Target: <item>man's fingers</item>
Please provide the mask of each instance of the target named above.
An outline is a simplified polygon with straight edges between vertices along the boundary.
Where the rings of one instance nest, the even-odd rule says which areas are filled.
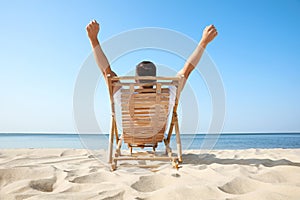
[[[99,25],[96,20],[91,20],[89,24],[90,25]]]
[[[95,19],[95,23],[99,26],[99,24]]]
[[[217,31],[214,25],[210,25],[207,30],[208,33],[210,34],[217,35]]]
[[[211,25],[207,27],[207,30],[208,32],[212,30],[213,29],[215,29],[215,26],[213,25]]]
[[[99,25],[96,20],[94,20],[90,21],[91,22],[87,25],[86,29],[89,31],[99,29]]]
[[[97,25],[99,25],[97,21],[96,20],[92,20],[91,23]]]
[[[209,30],[208,33],[213,33],[218,31],[214,28],[214,29]]]
[[[93,27],[97,29],[99,28],[99,25],[97,21],[95,20],[93,20],[92,23]]]

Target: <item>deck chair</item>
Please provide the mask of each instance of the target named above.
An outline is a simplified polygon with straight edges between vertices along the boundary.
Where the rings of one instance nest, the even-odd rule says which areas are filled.
[[[172,162],[173,166],[178,169],[178,164],[182,162],[182,149],[177,114],[177,108],[181,90],[183,86],[183,77],[171,77],[135,76],[113,77],[110,75],[107,76],[111,105],[111,129],[109,137],[108,157],[108,161],[111,165],[111,169],[115,170],[117,166],[117,161],[134,160],[144,162],[140,160],[163,161],[168,161]],[[122,132],[119,136],[119,132],[116,121],[115,103],[121,104]],[[153,155],[142,156],[131,152],[133,148],[143,148],[146,147],[153,147]],[[170,147],[170,142],[173,131],[175,129],[177,148],[177,155],[174,156]],[[158,156],[155,152],[158,144],[164,142],[166,153]],[[127,156],[121,152],[121,147],[123,143],[128,145]],[[119,102],[116,102],[113,90],[118,90],[119,94]],[[113,144],[115,139],[116,143],[115,150]],[[170,105],[170,99],[174,101]]]

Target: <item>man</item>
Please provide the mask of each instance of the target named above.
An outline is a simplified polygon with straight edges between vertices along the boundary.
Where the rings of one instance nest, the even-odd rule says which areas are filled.
[[[202,37],[198,45],[186,62],[184,66],[177,74],[179,76],[184,75],[185,79],[187,80],[190,74],[197,65],[206,47],[217,35],[217,31],[214,25],[208,25],[203,31]],[[99,67],[106,80],[107,74],[111,74],[113,76],[117,76],[115,72],[113,72],[107,59],[102,49],[97,37],[100,29],[99,25],[95,19],[88,24],[86,28],[89,39],[94,52],[94,56]],[[136,75],[141,76],[156,76],[156,68],[153,62],[147,61],[143,61],[137,65],[136,70]]]

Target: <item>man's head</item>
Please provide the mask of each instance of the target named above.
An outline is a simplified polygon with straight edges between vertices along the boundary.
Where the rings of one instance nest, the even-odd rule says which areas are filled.
[[[136,67],[136,76],[156,76],[156,66],[150,61],[143,61],[139,63]],[[144,83],[152,82],[154,81],[146,80],[142,80],[139,82]]]

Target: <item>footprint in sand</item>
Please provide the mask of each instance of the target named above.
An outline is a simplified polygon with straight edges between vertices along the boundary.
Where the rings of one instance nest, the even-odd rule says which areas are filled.
[[[29,186],[33,189],[44,192],[52,192],[53,190],[53,186],[57,179],[55,178],[57,177],[54,177],[50,179],[43,179],[30,181]]]
[[[38,176],[40,176],[37,178],[44,178],[51,177],[54,171],[54,168],[52,167],[42,167],[30,169],[31,168],[19,167],[14,167],[16,168],[4,169],[0,169],[0,188],[13,182],[28,179],[32,179]]]
[[[131,185],[132,188],[140,192],[152,192],[157,190],[163,188],[168,185],[172,182],[172,177],[168,178],[164,177],[166,176],[158,175],[153,175],[149,176],[141,176],[138,181]]]
[[[271,172],[267,172],[262,174],[257,174],[251,177],[254,179],[267,183],[281,183],[286,182],[286,180],[284,176],[279,173],[275,171],[269,171]]]
[[[72,180],[70,180],[70,182],[75,183],[103,183],[105,181],[109,181],[114,179],[114,175],[108,172],[103,172],[99,173],[93,173],[86,175],[77,177]]]
[[[123,200],[123,198],[125,191],[123,190],[111,190],[109,191],[104,191],[97,194],[99,195],[98,198],[101,199],[105,199],[109,200],[109,199],[113,200],[114,199]]]
[[[254,191],[258,189],[263,185],[262,183],[248,178],[237,177],[232,180],[223,185],[223,186],[217,188],[226,193],[233,194],[245,194]]]

